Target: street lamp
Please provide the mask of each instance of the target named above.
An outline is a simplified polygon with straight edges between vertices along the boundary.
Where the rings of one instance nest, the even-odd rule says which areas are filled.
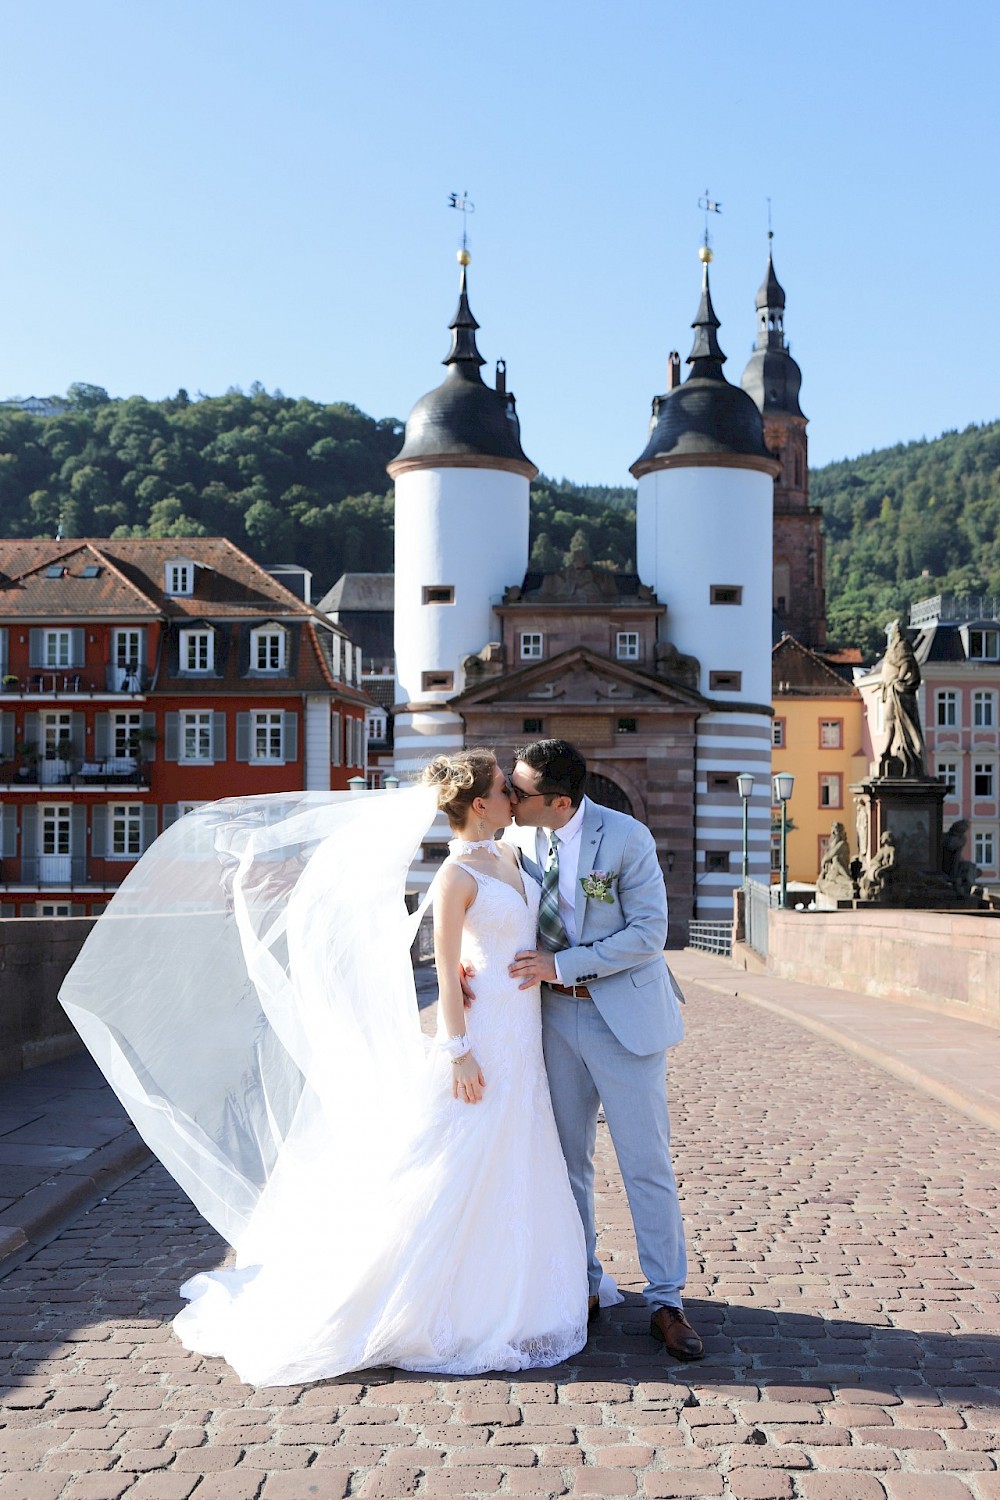
[[[742,883],[746,885],[749,875],[748,836],[748,807],[754,784],[754,776],[749,773],[740,773],[737,778],[737,782],[739,793],[742,803]]]
[[[787,804],[792,794],[794,779],[794,774],[785,772],[775,774],[772,779],[773,783],[773,802],[780,802],[781,808],[780,859],[780,903],[783,908],[787,905]]]

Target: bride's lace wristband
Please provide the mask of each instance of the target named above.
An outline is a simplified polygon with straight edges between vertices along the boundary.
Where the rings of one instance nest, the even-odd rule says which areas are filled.
[[[441,1048],[446,1052],[452,1062],[458,1062],[471,1052],[471,1044],[467,1034],[443,1038],[440,1043]]]

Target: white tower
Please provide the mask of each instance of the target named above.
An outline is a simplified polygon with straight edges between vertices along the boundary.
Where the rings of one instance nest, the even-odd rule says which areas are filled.
[[[471,312],[466,291],[467,251],[461,250],[460,302],[451,324],[453,346],[444,362],[449,373],[442,384],[419,400],[408,417],[403,448],[387,469],[395,484],[394,642],[396,663],[395,768],[398,775],[416,771],[436,753],[453,751],[463,746],[463,722],[448,701],[464,687],[464,660],[500,637],[494,610],[507,586],[521,582],[527,567],[529,547],[529,484],[538,471],[522,451],[514,397],[505,387],[505,367],[499,362],[496,390],[483,383],[475,334],[478,325]]]
[[[740,771],[754,774],[749,841],[751,877],[769,881],[770,809],[773,478],[779,467],[764,445],[761,416],[751,397],[726,380],[709,285],[710,249],[702,248],[703,282],[687,379],[681,384],[676,356],[671,361],[671,390],[654,400],[648,445],[630,470],[637,480],[637,572],[668,606],[663,633],[677,649],[700,662],[700,690],[713,706],[698,719],[695,854],[697,917],[727,919],[732,911],[732,890],[740,881],[742,808],[735,779]]]

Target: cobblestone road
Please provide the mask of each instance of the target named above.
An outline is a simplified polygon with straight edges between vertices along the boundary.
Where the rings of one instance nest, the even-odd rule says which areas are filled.
[[[694,1367],[670,1363],[648,1336],[628,1217],[610,1148],[602,1138],[599,1178],[603,1250],[626,1295],[571,1366],[529,1376],[442,1381],[382,1372],[309,1387],[255,1391],[240,1385],[221,1361],[190,1356],[173,1340],[166,1320],[180,1307],[175,1288],[190,1271],[218,1263],[221,1245],[158,1167],[147,1170],[0,1282],[2,1383],[0,1397],[0,1500],[306,1500],[310,1497],[495,1496],[731,1496],[743,1500],[999,1500],[1000,1340],[996,1135],[782,1019],[743,1002],[691,986],[688,1043],[673,1056],[671,1087],[676,1156],[691,1248],[688,1313],[705,1336],[707,1359]]]

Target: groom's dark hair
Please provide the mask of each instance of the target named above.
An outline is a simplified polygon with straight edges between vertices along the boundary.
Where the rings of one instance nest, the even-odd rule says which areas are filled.
[[[539,792],[551,796],[560,795],[569,797],[573,806],[578,807],[584,794],[587,775],[586,761],[580,751],[568,741],[556,739],[539,740],[515,751],[515,761],[521,761],[538,773],[537,786]]]

